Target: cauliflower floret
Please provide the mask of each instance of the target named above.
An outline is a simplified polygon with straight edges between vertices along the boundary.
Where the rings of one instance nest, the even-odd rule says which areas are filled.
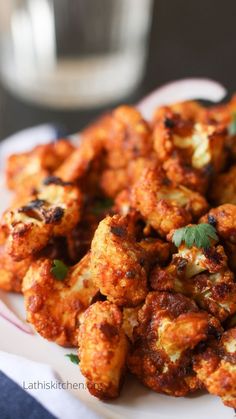
[[[165,268],[155,267],[151,274],[151,285],[153,289],[160,291],[166,290],[171,291],[180,292],[192,298],[203,308],[223,322],[229,316],[236,312],[236,285],[233,274],[229,269],[227,263],[227,257],[221,245],[211,247],[205,250],[194,247],[190,248],[182,245],[178,248],[178,253],[173,255],[172,262]]]
[[[132,220],[128,217],[116,215],[112,217],[106,217],[99,225],[94,236],[91,247],[91,266],[95,282],[102,294],[106,296],[111,301],[119,305],[132,306],[137,305],[144,300],[147,293],[147,280],[148,256],[143,248],[135,240],[134,228]]]
[[[182,185],[192,190],[200,193],[205,195],[209,182],[209,178],[208,174],[203,172],[203,170],[196,169],[192,167],[188,164],[182,159],[178,156],[172,157],[166,160],[163,164],[163,168],[165,171],[168,178],[174,183],[178,185]]]
[[[82,316],[79,331],[79,351],[80,367],[82,374],[87,378],[87,386],[91,394],[101,399],[109,399],[117,397],[119,394],[125,370],[126,359],[128,350],[128,340],[122,328],[122,311],[114,304],[105,300],[105,302],[98,302],[89,307]]]
[[[81,195],[77,187],[67,183],[62,182],[59,178],[50,177],[45,179],[43,184],[39,192],[26,201],[24,205],[19,208],[10,208],[4,214],[2,221],[2,228],[7,236],[6,245],[7,250],[10,255],[17,260],[21,260],[31,255],[46,246],[50,239],[55,236],[62,236],[73,229],[80,219]]]
[[[193,350],[199,342],[207,340],[211,334],[221,329],[217,320],[209,316],[206,312],[200,311],[194,302],[180,294],[174,294],[163,292],[150,292],[147,297],[144,305],[138,314],[138,325],[134,330],[134,342],[128,360],[128,367],[132,373],[136,375],[143,383],[154,391],[176,396],[183,396],[190,392],[195,390],[200,387],[199,382],[192,369],[192,360]]]
[[[119,193],[116,197],[114,203],[114,207],[115,213],[119,213],[121,215],[125,216],[131,212],[131,196],[130,191],[129,189],[125,189]]]
[[[101,175],[100,186],[103,192],[108,196],[114,198],[121,192],[127,188],[128,185],[129,189],[140,177],[145,169],[152,164],[152,159],[150,158],[139,157],[128,162],[126,166],[124,167],[114,169],[110,168],[104,170]]]
[[[22,281],[33,259],[29,257],[17,262],[6,252],[6,247],[4,244],[0,246],[0,289],[10,292],[14,292],[21,293]]]
[[[146,169],[138,182],[134,186],[132,192],[131,200],[133,207],[139,211],[147,222],[162,236],[166,236],[171,230],[181,227],[189,223],[192,219],[197,218],[207,210],[208,206],[207,202],[204,197],[197,193],[190,190],[183,186],[173,184],[170,180],[165,177],[165,173],[159,169]]]
[[[39,259],[33,262],[30,267],[24,278],[22,287],[27,315],[27,319],[34,327],[39,334],[45,338],[63,346],[77,346],[79,321],[81,313],[86,310],[94,300],[98,294],[98,289],[93,282],[90,269],[90,256],[88,253],[78,264],[68,269],[67,275],[64,280],[60,280],[55,277],[52,269],[54,265],[54,261],[47,259]]]
[[[167,242],[165,242],[159,239],[150,237],[146,237],[148,238],[143,239],[139,242],[140,246],[145,250],[148,256],[150,264],[154,264],[158,262],[160,264],[164,264],[169,258],[171,250],[171,244]]]
[[[129,162],[142,157],[149,157],[152,150],[152,145],[151,130],[147,123],[143,119],[140,113],[136,109],[129,106],[121,106],[113,111],[111,124],[107,139],[105,146],[107,153],[107,163],[110,168],[117,168],[126,167]]]
[[[96,160],[101,160],[104,149],[104,144],[107,138],[108,129],[110,125],[111,119],[111,115],[105,115],[93,124],[88,128],[83,131],[80,136],[81,140],[78,147],[64,162],[58,169],[54,174],[65,181],[73,182],[76,181],[81,180],[85,183],[87,183],[87,176],[90,171],[93,164]]]
[[[59,140],[59,141],[52,143],[35,147],[32,151],[25,153],[11,155],[7,160],[6,173],[7,185],[9,189],[13,189],[18,193],[16,194],[25,196],[26,192],[30,193],[39,186],[43,179],[53,173],[72,152],[74,150],[74,146],[67,140]]]
[[[220,397],[225,405],[236,409],[236,328],[233,328],[223,333],[221,340],[212,342],[205,350],[195,357],[194,368],[198,378],[210,393]]]
[[[205,169],[211,167],[216,173],[222,170],[224,166],[226,157],[225,146],[227,132],[220,127],[213,124],[205,124],[198,122],[194,124],[192,120],[184,119],[178,114],[174,113],[170,108],[166,108],[166,112],[163,112],[162,118],[160,118],[154,126],[154,130],[153,134],[154,138],[154,148],[159,159],[163,162],[174,156],[178,156],[183,159],[183,161],[191,166],[195,169]]]
[[[235,165],[230,168],[228,172],[221,174],[217,175],[219,176],[214,177],[211,187],[210,194],[211,201],[216,205],[229,204],[236,204],[236,165]]]
[[[173,113],[181,115],[181,117],[187,120],[195,121],[196,120],[201,120],[203,115],[205,114],[205,108],[195,101],[182,101],[184,102],[179,102],[172,104],[168,106],[164,106],[160,107],[155,111],[153,119],[154,123],[158,121],[164,117],[168,111],[172,111]]]
[[[126,335],[132,343],[134,340],[134,338],[133,333],[134,329],[138,324],[138,313],[141,308],[141,306],[136,306],[138,307],[125,307],[123,310],[123,329]]]
[[[105,169],[101,175],[100,186],[105,195],[110,197],[113,198],[117,196],[129,183],[129,181],[126,168],[120,168],[116,169]]]
[[[214,226],[216,230],[219,237],[227,242],[231,243],[236,244],[236,205],[230,204],[226,204],[210,209],[210,211],[200,219],[200,223],[208,223]]]

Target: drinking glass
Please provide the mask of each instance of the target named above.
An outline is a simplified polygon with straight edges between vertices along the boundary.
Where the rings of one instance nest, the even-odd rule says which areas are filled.
[[[144,70],[152,7],[152,0],[3,0],[0,6],[0,73],[3,81],[8,88],[15,93],[25,98],[47,106],[62,108],[87,108],[101,106],[119,100],[133,92],[141,81]]]

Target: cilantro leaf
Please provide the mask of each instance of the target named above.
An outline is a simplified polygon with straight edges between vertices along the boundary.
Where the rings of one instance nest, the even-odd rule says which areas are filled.
[[[53,265],[51,269],[51,272],[55,278],[56,279],[62,281],[66,278],[68,272],[68,268],[63,262],[63,261],[56,259],[53,260]]]
[[[64,355],[69,358],[71,362],[77,365],[79,364],[79,360],[78,356],[72,353]]]
[[[184,239],[186,228],[187,227],[182,227],[184,228],[180,228],[176,230],[175,230],[172,240],[177,248],[178,247],[179,247]]]
[[[184,242],[188,248],[195,246],[199,248],[208,249],[211,245],[210,239],[219,240],[215,229],[212,225],[203,223],[198,225],[188,226],[175,230],[172,240],[176,247],[179,247],[182,242]]]
[[[112,199],[110,198],[105,198],[96,202],[95,203],[93,207],[92,211],[94,215],[99,215],[106,211],[107,211],[112,207],[114,203]]]
[[[228,131],[231,136],[235,136],[236,134],[236,113],[235,111],[232,115],[232,119],[228,127]]]

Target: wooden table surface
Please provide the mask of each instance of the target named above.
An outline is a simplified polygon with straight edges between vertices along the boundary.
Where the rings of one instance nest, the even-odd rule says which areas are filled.
[[[236,0],[200,0],[196,1],[190,0],[154,0],[153,23],[150,38],[149,52],[145,76],[142,84],[132,97],[128,97],[124,101],[130,103],[134,102],[146,93],[165,82],[184,77],[208,77],[220,81],[227,87],[230,94],[236,91],[236,33],[235,29],[236,19]],[[74,132],[79,130],[104,110],[98,109],[84,112],[78,111],[58,111],[36,106],[31,103],[25,103],[20,99],[12,96],[0,85],[0,140],[17,130],[45,122],[57,122],[64,126],[68,132]]]

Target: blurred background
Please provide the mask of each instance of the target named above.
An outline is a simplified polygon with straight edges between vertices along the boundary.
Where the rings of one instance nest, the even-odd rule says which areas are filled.
[[[236,89],[236,39],[235,34],[236,0],[200,0],[196,1],[182,0],[14,0],[0,0],[0,65],[1,71],[0,94],[0,140],[18,130],[41,123],[50,122],[59,123],[69,134],[78,131],[102,112],[120,103],[134,103],[153,89],[168,81],[186,77],[208,77],[223,83],[231,95]],[[51,70],[56,64],[58,72],[52,74]],[[56,35],[57,40],[56,51],[53,41]],[[79,59],[71,63],[71,57]],[[49,19],[49,12],[53,17],[53,21]],[[34,37],[34,43],[29,41]],[[69,79],[69,85],[65,77]]]

